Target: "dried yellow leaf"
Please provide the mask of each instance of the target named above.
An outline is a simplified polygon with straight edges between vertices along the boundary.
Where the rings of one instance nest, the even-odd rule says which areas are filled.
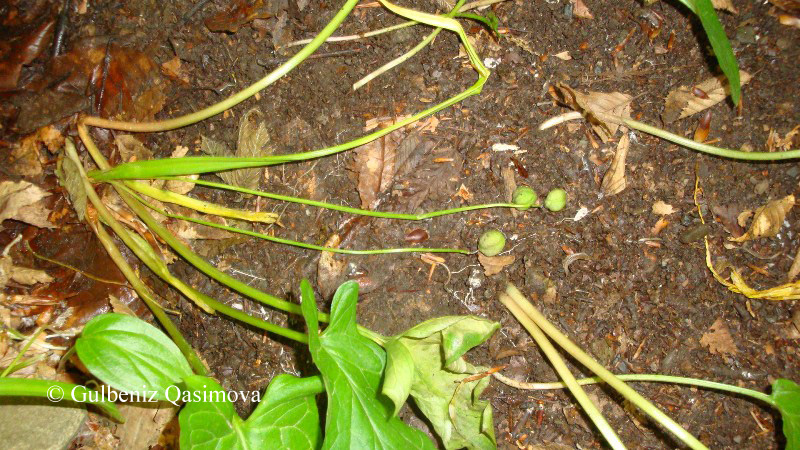
[[[601,188],[604,195],[609,196],[615,195],[624,190],[627,184],[625,173],[626,159],[629,147],[629,139],[627,133],[624,133],[620,139],[611,165],[609,169],[606,173],[603,179]]]
[[[756,210],[750,227],[745,234],[737,238],[729,238],[729,240],[736,242],[743,242],[757,238],[766,237],[772,237],[776,235],[780,229],[787,213],[794,205],[795,200],[793,195],[789,195],[781,199],[771,201]]]

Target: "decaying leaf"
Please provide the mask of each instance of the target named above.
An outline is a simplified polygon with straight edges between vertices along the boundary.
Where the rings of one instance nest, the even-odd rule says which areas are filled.
[[[345,275],[346,261],[337,257],[337,254],[330,252],[321,252],[317,267],[317,284],[321,294],[324,299],[329,299],[336,289],[345,279]],[[324,244],[325,247],[338,248],[341,243],[341,237],[337,234],[332,234]]]
[[[0,183],[0,222],[7,219],[13,219],[28,223],[41,228],[56,228],[53,224],[49,222],[48,218],[50,211],[45,205],[43,199],[50,195],[48,192],[29,182],[25,181],[14,182],[10,181],[4,181]]]
[[[265,123],[261,120],[263,115],[258,108],[253,108],[244,114],[240,120],[239,131],[235,156],[251,158],[267,156],[272,154],[273,150],[270,146],[270,138]],[[227,183],[233,185],[250,189],[257,189],[260,181],[262,168],[246,168],[217,173]],[[202,136],[201,151],[213,156],[231,156],[231,152],[224,143],[207,138]]]
[[[491,276],[501,272],[503,268],[511,264],[515,261],[515,255],[494,256],[490,257],[479,253],[478,258],[480,263],[483,267],[486,276]]]
[[[765,205],[760,207],[756,210],[750,227],[745,234],[737,238],[729,238],[729,240],[736,242],[743,242],[754,239],[764,237],[772,237],[776,235],[780,229],[788,212],[794,205],[795,199],[793,195],[788,195],[782,199],[770,201]]]
[[[0,47],[0,91],[16,90],[23,66],[29,64],[49,46],[55,23],[55,20],[48,20],[23,35],[6,40]],[[4,21],[10,18],[5,16]]]
[[[712,325],[709,332],[705,333],[700,340],[700,344],[707,347],[712,354],[729,355],[736,354],[738,351],[728,328],[722,319],[718,318]]]
[[[153,154],[150,150],[146,148],[142,142],[132,135],[124,134],[120,134],[115,137],[115,142],[123,162],[128,162],[152,159]]]
[[[435,118],[431,119],[401,128],[356,149],[351,169],[358,175],[358,190],[361,201],[361,208],[374,209],[381,201],[380,196],[396,184],[397,179],[410,175],[418,175],[427,161],[423,159],[434,147],[430,141],[421,136],[422,131],[433,132],[440,121]],[[379,127],[386,127],[406,118],[406,115],[391,119],[371,119],[366,122],[365,132]],[[439,185],[442,180],[432,177],[427,180],[428,186]],[[437,163],[440,169],[455,164],[451,163]],[[419,199],[420,203],[428,191]]]
[[[82,221],[85,217],[87,204],[87,194],[84,187],[83,180],[79,172],[78,168],[72,160],[68,158],[62,158],[58,161],[56,173],[60,185],[66,189],[70,201],[77,214],[78,219]]]
[[[800,273],[800,247],[798,247],[795,257],[791,266],[787,274],[787,281],[792,282]]]
[[[732,0],[711,0],[713,7],[718,10],[724,10],[734,14],[738,14],[738,10],[733,4]]]
[[[580,18],[589,19],[593,19],[594,17],[585,4],[583,0],[570,0],[573,6],[573,15]]]
[[[616,150],[612,163],[605,175],[602,182],[602,191],[605,196],[612,196],[617,194],[625,189],[627,184],[625,173],[626,159],[629,148],[629,137],[624,131],[619,141]]]
[[[161,64],[161,69],[163,74],[173,79],[181,81],[185,84],[189,84],[189,77],[182,65],[180,58],[177,56]]]
[[[710,78],[692,87],[681,86],[668,94],[666,101],[664,112],[662,116],[666,123],[670,123],[697,113],[717,104],[725,99],[730,93],[730,87],[727,79],[722,75]],[[750,74],[744,71],[740,71],[740,85],[743,86],[749,82],[752,78]],[[700,95],[696,95],[701,92],[705,94]]]
[[[780,136],[774,129],[770,129],[766,145],[767,150],[771,152],[778,151],[783,151],[790,150],[794,145],[795,138],[800,136],[800,124],[789,131],[782,139]]]
[[[13,145],[11,156],[13,173],[25,177],[33,177],[42,174],[42,165],[40,159],[40,150],[43,146],[52,153],[54,153],[63,146],[64,140],[63,136],[60,131],[51,125],[40,128]]]
[[[262,19],[269,18],[270,14],[264,4],[264,0],[258,0],[251,2],[244,0],[235,0],[230,3],[227,9],[211,17],[205,21],[206,27],[213,32],[224,32],[235,33],[244,25],[256,19]]]
[[[14,265],[10,255],[0,256],[0,289],[4,289],[9,280],[20,284],[31,285],[38,283],[48,283],[53,280],[45,271],[21,267]]]
[[[652,206],[652,212],[657,215],[669,215],[675,212],[675,210],[673,206],[662,201],[658,199]]]
[[[591,91],[587,94],[581,93],[562,83],[552,89],[551,93],[556,100],[580,112],[591,125],[603,142],[611,140],[622,123],[621,119],[630,119],[632,96],[618,92],[606,93]]]

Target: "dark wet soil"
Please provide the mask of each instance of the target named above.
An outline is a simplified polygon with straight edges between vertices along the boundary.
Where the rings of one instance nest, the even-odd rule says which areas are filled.
[[[701,208],[709,219],[713,208],[751,209],[799,190],[797,163],[749,164],[702,155],[634,132],[627,165],[628,187],[618,195],[602,198],[599,184],[611,161],[615,143],[603,144],[584,126],[536,131],[542,121],[568,110],[552,102],[547,88],[560,81],[582,91],[624,92],[635,96],[633,116],[658,126],[666,94],[679,85],[693,85],[716,73],[698,22],[674,1],[645,7],[635,1],[585,1],[595,19],[571,18],[564,1],[507,1],[492,9],[514,38],[495,41],[477,26],[471,29],[482,57],[499,61],[482,93],[440,113],[438,130],[427,138],[458,153],[464,161],[452,191],[430,193],[418,207],[421,212],[460,205],[455,191],[462,183],[473,195],[470,204],[504,201],[503,168],[518,160],[516,183],[529,185],[542,195],[555,186],[567,190],[569,203],[562,212],[491,210],[448,216],[419,223],[365,219],[352,226],[348,214],[262,200],[258,207],[279,212],[284,228],[268,228],[277,235],[320,245],[347,225],[345,248],[403,247],[405,233],[423,227],[431,237],[424,245],[474,249],[479,235],[492,226],[505,232],[516,261],[500,274],[485,278],[475,256],[443,255],[451,276],[440,266],[429,279],[429,265],[413,254],[337,257],[365,287],[359,310],[359,323],[384,334],[395,334],[424,320],[443,315],[474,314],[502,322],[503,327],[490,342],[470,354],[473,361],[490,366],[508,364],[507,375],[524,380],[555,380],[556,375],[525,331],[496,299],[508,281],[518,285],[562,331],[616,373],[660,373],[717,380],[764,391],[776,377],[799,378],[798,339],[790,332],[793,303],[748,300],[716,282],[706,267],[702,239],[680,239],[701,223],[693,199],[695,176],[702,187]],[[208,121],[172,132],[139,136],[160,156],[168,156],[179,143],[197,154],[201,135],[235,143],[240,116],[255,106],[264,111],[277,153],[300,152],[343,142],[362,135],[365,119],[409,114],[443,100],[472,84],[477,75],[459,59],[456,37],[442,34],[429,49],[355,93],[350,86],[361,76],[416,44],[429,30],[417,27],[369,39],[325,45],[321,51],[358,50],[358,54],[309,60],[258,96]],[[68,43],[87,36],[113,36],[116,43],[146,52],[158,65],[178,55],[189,74],[189,84],[170,82],[162,117],[175,116],[215,102],[259,79],[285,53],[273,51],[271,37],[246,26],[234,34],[210,33],[201,22],[221,10],[227,2],[210,2],[181,25],[193,2],[135,2],[91,2],[87,14],[73,17]],[[780,25],[769,3],[736,2],[740,14],[720,14],[740,64],[754,78],[745,88],[742,115],[729,104],[714,106],[710,136],[726,147],[763,149],[770,127],[783,135],[799,123],[800,30]],[[309,371],[309,357],[300,347],[223,318],[206,316],[185,299],[161,290],[181,313],[179,325],[225,388],[262,389],[277,373]],[[778,448],[780,424],[769,410],[753,402],[712,392],[662,385],[635,386],[709,446],[716,448]],[[572,448],[600,447],[601,439],[565,392],[521,392],[493,381],[485,396],[493,402],[498,445],[563,445]],[[317,283],[318,252],[242,239],[197,244],[197,250],[228,273],[276,296],[297,300],[301,278]],[[267,191],[356,206],[360,203],[350,153],[268,169],[260,187]],[[726,260],[742,270],[747,282],[762,288],[782,283],[800,241],[796,213],[790,212],[779,236],[746,244],[748,251],[723,246],[729,233],[721,223],[712,221],[708,234],[714,261]],[[618,399],[591,387],[623,441],[639,448],[672,448],[679,445],[665,433],[625,413]],[[178,262],[173,266],[175,274],[210,295],[260,317],[301,328],[303,324],[236,295]],[[334,14],[338,2],[311,3],[301,11],[292,7],[285,30],[293,40],[312,36]],[[399,22],[398,18],[379,8],[360,9],[339,30],[349,35]],[[737,352],[714,355],[699,342],[718,318],[730,329]],[[676,208],[666,228],[655,236],[652,205],[660,200]],[[197,197],[254,208],[254,200],[196,188]],[[386,195],[380,209],[404,211],[404,197]],[[651,40],[645,30],[653,13],[663,17],[660,33]],[[695,129],[696,119],[689,118],[667,126],[679,134]],[[523,153],[493,152],[493,143],[516,143]],[[587,254],[564,270],[568,252]],[[543,302],[548,282],[557,288],[557,298]],[[407,1],[407,5],[433,11],[431,2]],[[582,207],[592,213],[578,221],[571,220]],[[221,94],[211,90],[230,83],[235,84]],[[254,405],[238,404],[239,411],[246,414]],[[568,50],[571,61],[552,56]]]

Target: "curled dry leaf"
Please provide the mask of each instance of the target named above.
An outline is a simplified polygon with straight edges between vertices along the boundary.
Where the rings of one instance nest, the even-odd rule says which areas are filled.
[[[733,339],[728,328],[722,319],[718,318],[712,325],[709,332],[705,333],[700,340],[700,344],[707,347],[712,354],[729,355],[737,354],[737,349]]]
[[[4,181],[0,183],[0,222],[7,219],[14,219],[42,228],[56,228],[48,219],[50,211],[45,205],[43,199],[51,194],[30,182],[24,181],[15,182],[9,181]]]
[[[666,99],[665,109],[662,117],[666,123],[671,123],[697,113],[717,104],[725,99],[730,93],[730,87],[727,79],[722,75],[710,78],[695,86],[691,87],[682,86],[669,93]],[[752,79],[749,73],[740,70],[740,83],[742,87]],[[693,91],[699,92],[705,93],[705,97],[696,95]]]
[[[603,179],[601,188],[604,195],[609,196],[615,195],[624,190],[627,184],[625,173],[626,159],[629,148],[629,136],[624,132],[618,143],[615,154],[610,167]]]
[[[662,201],[658,199],[652,206],[652,212],[657,215],[668,215],[672,214],[676,211],[673,206]]]
[[[490,257],[479,253],[478,258],[480,263],[483,267],[486,276],[491,276],[501,272],[503,268],[511,264],[515,261],[515,255],[494,256]]]
[[[0,257],[0,289],[5,288],[9,280],[20,284],[31,285],[38,283],[48,283],[53,280],[47,273],[41,270],[20,267],[14,265],[11,256],[5,255]]]
[[[772,237],[776,235],[780,229],[788,212],[794,205],[795,199],[793,195],[789,195],[781,199],[770,201],[765,205],[760,207],[756,210],[750,227],[745,234],[737,238],[729,238],[729,240],[736,242],[743,242],[754,239],[764,237]]]
[[[606,93],[590,91],[587,95],[574,90],[565,84],[560,84],[551,90],[551,94],[558,101],[581,113],[604,143],[611,140],[616,132],[622,124],[621,119],[630,119],[632,96],[618,92]]]

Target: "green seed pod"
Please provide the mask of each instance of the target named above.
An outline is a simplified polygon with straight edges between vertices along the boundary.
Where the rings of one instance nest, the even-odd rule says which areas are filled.
[[[478,245],[478,249],[483,255],[491,257],[496,255],[502,252],[504,248],[506,239],[502,232],[496,229],[492,229],[483,233],[479,239]]]
[[[551,211],[556,212],[561,210],[565,207],[567,199],[567,195],[565,190],[561,189],[553,189],[548,193],[544,202],[544,206]]]
[[[518,206],[517,209],[524,211],[529,209],[537,200],[537,195],[533,189],[527,186],[520,186],[514,191],[512,199],[513,203],[519,205],[525,205],[523,206]]]

